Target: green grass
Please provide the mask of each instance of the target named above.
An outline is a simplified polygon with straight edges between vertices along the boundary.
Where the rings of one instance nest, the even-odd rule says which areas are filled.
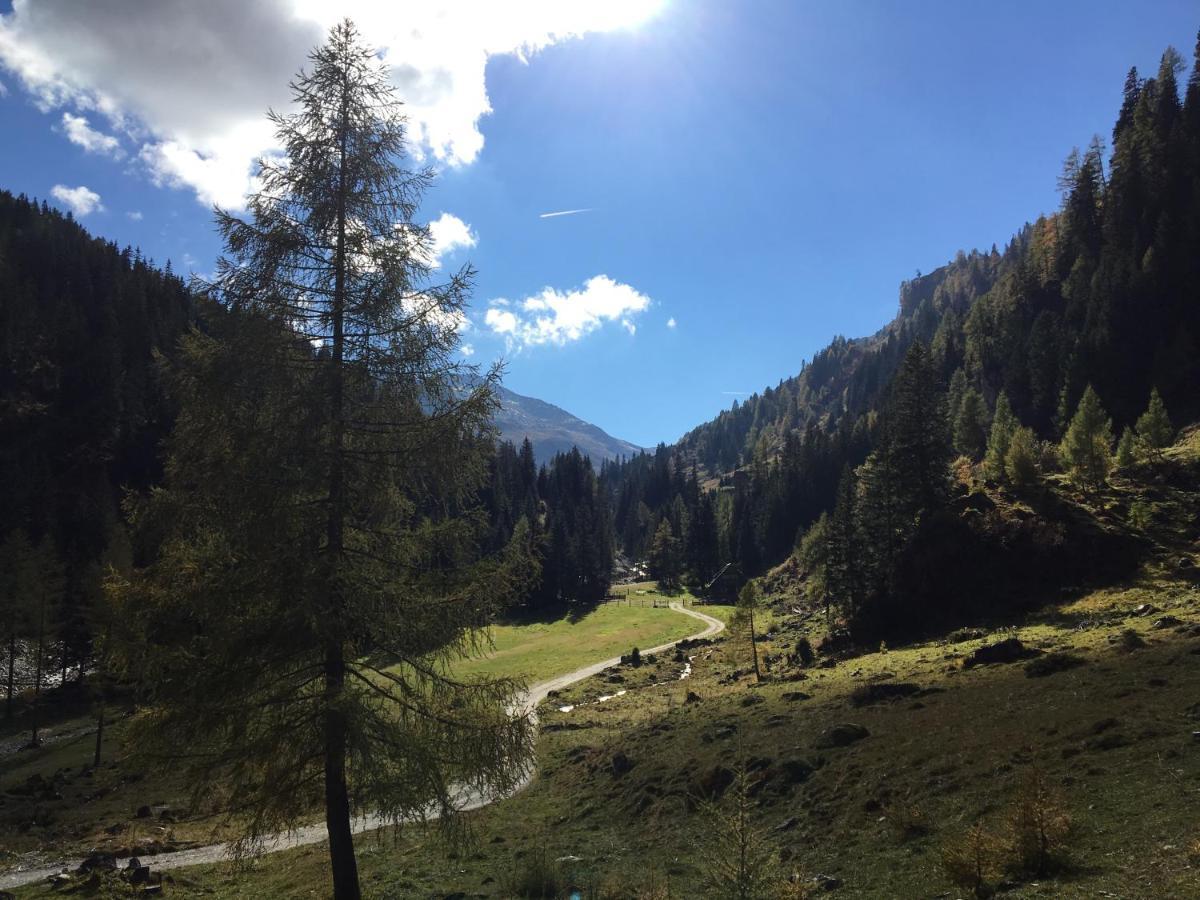
[[[646,600],[642,606],[635,597],[632,605],[609,603],[599,607],[577,620],[563,618],[552,622],[495,626],[490,630],[494,647],[480,656],[457,661],[451,668],[459,677],[482,676],[516,676],[534,682],[572,671],[585,665],[628,653],[633,647],[648,648],[685,637],[703,630],[704,624],[662,606],[656,608]]]

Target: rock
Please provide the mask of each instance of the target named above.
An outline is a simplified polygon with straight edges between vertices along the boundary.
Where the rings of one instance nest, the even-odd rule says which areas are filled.
[[[780,832],[788,831],[794,829],[799,823],[799,819],[795,817],[790,817],[780,824],[773,830]]]
[[[151,816],[152,812],[151,807],[147,805],[139,806],[135,813],[135,818],[147,818]]]
[[[814,744],[819,749],[825,749],[848,746],[869,736],[870,732],[862,725],[850,723],[843,723],[832,726],[821,733]]]
[[[993,664],[1006,664],[1039,655],[1041,651],[1028,648],[1017,638],[1008,638],[996,643],[978,648],[965,658],[962,664],[963,668],[970,668],[976,665]]]
[[[764,702],[764,698],[758,695],[753,694],[744,698],[741,702],[741,707],[748,707],[760,704]]]
[[[862,685],[852,692],[850,700],[851,705],[857,708],[869,705],[898,699],[911,696],[919,692],[920,688],[917,684],[902,682],[882,682]]]
[[[1157,607],[1149,603],[1142,603],[1132,611],[1132,615],[1142,617],[1148,616],[1159,611]]]
[[[836,877],[823,874],[817,874],[812,880],[815,887],[823,891],[830,892],[835,890],[842,886],[842,881]]]
[[[811,699],[811,695],[804,692],[796,691],[782,693],[782,700],[789,702],[796,702]]]
[[[1119,645],[1119,649],[1124,652],[1132,652],[1147,646],[1144,640],[1134,629],[1125,629],[1117,638],[1109,638]]]
[[[693,691],[688,691],[685,699],[685,703],[690,704],[697,703],[701,701],[701,697],[697,693]]]
[[[809,762],[803,759],[792,759],[782,762],[779,768],[780,774],[786,784],[796,784],[805,782],[815,770]]]
[[[140,865],[135,868],[131,867],[128,874],[130,884],[136,885],[149,883],[150,877],[150,867],[145,865]]]
[[[83,860],[77,870],[78,874],[85,874],[97,871],[115,871],[117,867],[117,861],[115,855],[109,852],[94,850]]]
[[[634,764],[624,752],[619,751],[613,755],[611,762],[611,770],[614,777],[621,777],[626,774],[633,768]]]
[[[1066,652],[1055,652],[1034,659],[1025,665],[1024,670],[1026,676],[1031,678],[1046,677],[1067,670],[1086,665],[1086,661],[1082,658]]]
[[[705,772],[694,785],[693,792],[701,798],[708,800],[718,800],[735,780],[735,773],[730,769],[721,765],[716,765]]]
[[[1161,630],[1179,626],[1183,624],[1182,620],[1170,615],[1166,615],[1157,619],[1152,623],[1151,628],[1157,630]]]

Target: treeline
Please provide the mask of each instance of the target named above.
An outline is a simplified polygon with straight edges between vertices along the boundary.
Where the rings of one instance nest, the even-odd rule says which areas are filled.
[[[527,609],[542,613],[560,613],[573,605],[597,604],[607,595],[613,571],[613,526],[607,495],[601,488],[590,459],[576,449],[556,455],[540,469],[536,466],[531,442],[526,438],[519,449],[507,441],[500,443],[493,459],[489,484],[481,501],[490,514],[489,547],[496,550],[508,544],[522,519],[528,524],[534,551],[540,561],[540,578],[525,602]]]
[[[52,646],[61,669],[79,664],[90,654],[90,611],[99,592],[103,562],[129,557],[120,508],[124,488],[147,489],[161,478],[160,444],[173,425],[172,407],[156,375],[155,354],[170,353],[195,316],[194,300],[181,279],[154,266],[133,249],[92,237],[69,216],[28,198],[0,191],[0,494],[0,544],[4,546],[0,575],[0,634],[10,663],[18,637]]]
[[[0,512],[0,675],[5,698],[43,682],[34,669],[75,674],[90,660],[103,578],[109,566],[147,565],[154,550],[131,538],[122,500],[162,484],[165,441],[173,430],[177,409],[162,373],[172,368],[182,338],[193,326],[211,331],[215,316],[234,316],[197,296],[169,267],[162,271],[138,252],[92,236],[70,216],[34,200],[0,191],[0,488],[5,500]],[[577,452],[559,455],[539,471],[528,443],[519,449],[502,443],[491,462],[490,476],[476,503],[489,524],[485,541],[493,551],[505,546],[520,519],[527,519],[543,573],[528,603],[535,608],[562,610],[571,604],[596,602],[608,592],[613,555],[609,507],[590,462]]]
[[[872,596],[886,594],[890,558],[903,550],[913,524],[946,501],[940,473],[954,454],[981,459],[995,415],[1021,423],[1019,445],[1059,445],[1090,385],[1119,431],[1134,426],[1153,390],[1178,424],[1200,416],[1200,116],[1200,44],[1181,99],[1182,59],[1168,48],[1153,79],[1129,72],[1109,153],[1099,138],[1068,157],[1059,181],[1064,197],[1059,211],[1022,228],[1004,249],[959,254],[949,265],[901,285],[899,316],[873,338],[835,341],[792,377],[690,432],[676,445],[608,467],[602,475],[616,504],[616,527],[622,550],[640,557],[663,521],[683,523],[678,535],[686,544],[694,501],[687,492],[688,477],[704,478],[716,492],[718,564],[731,563],[742,579],[756,575],[785,559],[824,512],[827,526],[849,528],[850,495],[859,496],[856,527],[872,528],[862,517],[883,516],[883,542],[870,548],[886,557],[869,564]],[[888,501],[877,493],[895,478],[904,483]],[[1040,461],[1057,467],[1059,453]]]

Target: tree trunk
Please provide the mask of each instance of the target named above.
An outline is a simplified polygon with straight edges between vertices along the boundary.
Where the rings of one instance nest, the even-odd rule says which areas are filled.
[[[15,667],[16,643],[15,627],[10,633],[9,638],[9,650],[5,714],[5,720],[11,720],[13,715],[12,700],[13,702]]]
[[[325,715],[325,797],[326,821],[335,900],[359,900],[360,894],[356,860],[350,823],[350,809],[345,772],[346,738],[345,722],[339,709],[327,707]],[[327,652],[325,677],[327,698],[341,694],[344,684],[344,662],[340,645],[335,648],[332,644]]]
[[[756,682],[761,681],[761,677],[757,647],[755,639],[755,630],[753,609],[749,610],[749,634]]]
[[[93,761],[93,768],[98,769],[101,763],[102,746],[105,721],[105,708],[102,701],[99,706],[97,717],[97,729]]]
[[[345,346],[344,326],[346,295],[346,164],[349,124],[348,101],[350,87],[347,78],[343,82],[340,127],[340,169],[338,186],[331,352],[331,453],[327,547],[330,578],[327,585],[329,613],[325,666],[325,808],[335,900],[360,900],[360,890],[350,822],[350,809],[346,779],[346,725],[341,705],[345,684],[345,660],[343,644],[344,611],[336,577],[344,547],[345,489],[345,428],[343,371]]]
[[[31,746],[37,746],[39,741],[39,710],[43,663],[43,659],[45,651],[44,641],[45,635],[45,602],[44,597],[39,607],[39,619],[38,636],[35,666],[35,674],[34,695],[31,710],[32,725]]]

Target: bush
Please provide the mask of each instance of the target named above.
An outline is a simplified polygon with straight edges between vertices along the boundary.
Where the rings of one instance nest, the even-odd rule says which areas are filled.
[[[1060,793],[1049,781],[1040,769],[1034,769],[1022,780],[1008,817],[1007,828],[1007,843],[1013,861],[1018,868],[1033,875],[1046,875],[1061,863],[1061,857],[1072,823],[1066,804]]]
[[[539,847],[517,860],[508,875],[503,881],[503,887],[507,896],[545,900],[559,897],[568,887],[562,868],[550,855],[545,847]]]
[[[1144,532],[1150,527],[1153,515],[1153,506],[1148,502],[1139,500],[1133,502],[1130,506],[1128,517],[1128,523],[1130,527],[1136,530]]]
[[[910,796],[905,796],[885,804],[884,809],[888,824],[899,841],[906,841],[927,835],[931,830],[929,819],[923,807]]]
[[[814,661],[814,652],[810,642],[806,636],[798,640],[795,645],[794,655],[802,667],[808,667],[812,665]]]
[[[968,830],[945,841],[941,848],[941,861],[943,869],[952,883],[959,887],[970,890],[978,898],[990,897],[995,892],[991,885],[999,876],[1002,858],[1002,844],[996,836],[977,823]]]

